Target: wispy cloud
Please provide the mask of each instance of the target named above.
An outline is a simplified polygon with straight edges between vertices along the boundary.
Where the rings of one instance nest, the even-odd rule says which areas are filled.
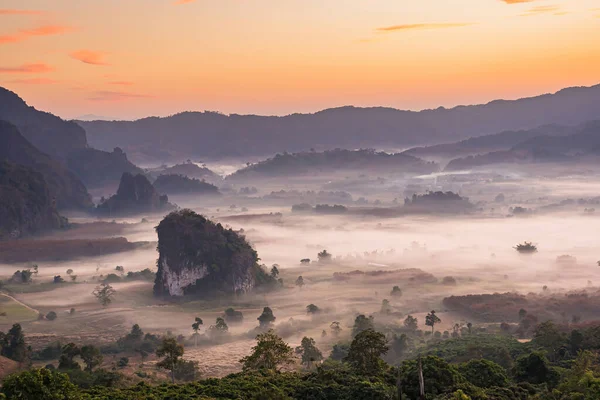
[[[382,27],[375,29],[379,32],[391,32],[413,30],[438,29],[462,27],[473,25],[473,23],[419,23],[417,24],[407,24],[397,25],[385,27]]]
[[[35,84],[33,85],[40,84],[40,85],[47,84],[52,84],[59,83],[59,81],[57,80],[52,79],[48,78],[31,78],[27,79],[17,79],[9,81],[10,83],[21,84]]]
[[[521,15],[522,16],[533,16],[543,14],[549,14],[551,13],[555,15],[562,15],[566,12],[561,11],[560,7],[555,5],[546,5],[544,6],[538,6],[531,8]]]
[[[27,29],[21,30],[13,34],[5,35],[0,35],[0,44],[15,43],[21,42],[32,37],[56,35],[65,33],[73,31],[72,27],[60,25],[46,25],[31,29]]]
[[[178,0],[174,2],[175,5],[179,5],[191,3],[197,0]]]
[[[98,91],[94,92],[93,96],[87,99],[91,101],[106,102],[114,102],[127,100],[131,99],[142,98],[152,98],[153,96],[142,94],[126,92],[116,91]]]
[[[78,50],[70,53],[70,57],[77,60],[87,64],[98,65],[109,65],[104,59],[105,53],[101,52],[94,51],[88,50]]]
[[[46,12],[37,10],[33,10],[13,9],[0,9],[0,15],[28,15],[33,16],[38,15],[42,15],[46,14]]]
[[[13,67],[0,67],[0,73],[44,73],[54,71],[54,68],[46,64],[42,63],[33,63],[31,64],[24,64],[19,66]]]
[[[134,84],[135,83],[128,81],[111,81],[107,83],[113,85],[130,86]]]

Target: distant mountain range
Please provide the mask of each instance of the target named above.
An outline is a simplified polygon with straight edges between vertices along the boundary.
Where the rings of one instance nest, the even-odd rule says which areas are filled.
[[[378,107],[372,108],[340,107],[311,114],[295,114],[282,117],[247,115],[227,115],[211,112],[186,112],[163,118],[151,117],[133,121],[76,121],[85,128],[90,145],[105,150],[120,147],[127,151],[134,159],[151,157],[156,160],[179,160],[185,157],[199,157],[214,158],[226,156],[242,157],[253,155],[270,155],[282,151],[296,152],[314,148],[318,150],[338,148],[404,148],[457,141],[499,132],[525,130],[547,125],[576,125],[586,121],[597,119],[600,115],[600,85],[589,87],[579,87],[564,89],[556,93],[511,101],[497,100],[483,105],[461,106],[450,109],[440,108],[417,112]]]

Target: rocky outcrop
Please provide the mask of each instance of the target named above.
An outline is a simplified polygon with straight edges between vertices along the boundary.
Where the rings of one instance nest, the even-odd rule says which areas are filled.
[[[68,168],[72,171],[89,187],[103,187],[108,183],[114,183],[118,182],[123,173],[127,172],[131,174],[140,174],[144,171],[129,161],[126,154],[118,147],[111,152],[107,152],[91,148],[80,149],[72,152],[66,158]]]
[[[40,151],[25,138],[16,126],[11,123],[0,120],[0,159],[31,168],[42,174],[51,196],[56,199],[58,209],[72,209],[85,210],[93,207],[92,200],[83,183],[59,161]]]
[[[173,205],[169,203],[167,195],[160,195],[149,181],[144,175],[139,174],[135,176],[129,173],[123,173],[120,182],[119,187],[116,194],[96,207],[99,213],[114,215],[125,214],[132,214],[144,212],[151,212],[172,209]]]
[[[67,220],[59,215],[56,209],[56,205],[42,174],[27,167],[3,161],[0,164],[0,240],[15,239],[49,230],[64,228],[67,224]]]
[[[201,294],[218,291],[231,294],[245,293],[253,289],[258,281],[262,281],[264,272],[258,264],[258,255],[244,238],[232,230],[223,228],[221,224],[217,224],[190,210],[185,209],[170,213],[157,227],[159,257],[157,263],[158,269],[154,289],[155,296],[181,296],[185,294]]]

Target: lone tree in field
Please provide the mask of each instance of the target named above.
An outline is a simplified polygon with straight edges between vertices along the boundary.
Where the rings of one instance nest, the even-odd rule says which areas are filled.
[[[318,363],[323,360],[323,356],[321,351],[316,347],[316,341],[312,338],[304,337],[301,342],[300,346],[296,348],[296,353],[301,354],[302,364],[306,366],[309,370],[312,367],[313,363]]]
[[[304,280],[302,276],[299,276],[295,282],[295,285],[301,288],[305,285]]]
[[[368,329],[356,335],[351,344],[348,354],[345,359],[358,373],[365,375],[377,375],[382,369],[383,362],[380,357],[388,352],[387,341],[385,335],[372,329]]]
[[[81,348],[80,352],[80,356],[85,364],[85,371],[89,372],[91,373],[95,367],[99,366],[103,362],[103,357],[99,349],[92,345],[86,345]]]
[[[199,331],[203,323],[202,319],[196,316],[195,321],[192,325],[192,328],[194,332],[195,344],[196,347],[197,345],[197,340],[199,335]]]
[[[272,324],[276,319],[271,308],[269,307],[264,307],[262,314],[257,318],[258,319],[260,328],[267,329],[265,328],[270,328]]]
[[[432,330],[432,336],[434,332],[434,328],[435,324],[437,324],[441,322],[441,320],[436,314],[435,310],[433,310],[425,317],[425,322],[427,326],[431,326]]]
[[[106,283],[102,283],[101,285],[97,286],[92,294],[93,294],[104,307],[108,306],[111,303],[116,291],[112,286]]]
[[[277,370],[278,367],[285,364],[292,364],[294,361],[293,350],[289,345],[271,329],[269,331],[256,336],[257,344],[252,349],[252,353],[248,356],[241,359],[240,361],[243,365],[244,371],[253,370],[264,370],[272,372]]]
[[[321,309],[317,306],[314,304],[309,304],[306,308],[307,314],[317,314],[321,312]]]
[[[330,328],[332,332],[332,334],[337,338],[342,330],[342,329],[340,326],[340,322],[336,321],[334,321],[330,324]]]
[[[318,253],[318,259],[319,263],[325,263],[323,264],[330,263],[332,259],[332,255],[326,250],[324,250]]]
[[[174,371],[180,359],[184,355],[184,350],[183,346],[178,343],[176,339],[177,338],[170,337],[164,338],[161,344],[156,351],[156,355],[159,357],[165,357],[156,364],[159,367],[170,371],[172,383],[175,383]]]
[[[395,297],[400,297],[402,296],[402,292],[399,286],[394,286],[391,292],[390,291],[390,296]]]
[[[524,254],[529,254],[536,253],[538,250],[537,246],[536,246],[530,242],[525,241],[525,242],[514,247],[519,253]]]

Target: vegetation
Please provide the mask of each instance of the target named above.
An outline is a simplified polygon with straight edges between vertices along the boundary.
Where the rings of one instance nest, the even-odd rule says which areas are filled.
[[[272,372],[277,370],[280,366],[293,363],[293,351],[291,347],[275,334],[274,330],[270,330],[256,336],[257,343],[252,349],[252,353],[248,356],[240,360],[245,371],[252,370],[263,370]]]
[[[273,313],[272,309],[269,307],[264,307],[262,314],[256,319],[259,321],[259,327],[262,329],[266,329],[271,327],[273,322],[277,319],[276,318]]]
[[[525,241],[524,243],[520,244],[518,244],[515,248],[519,253],[523,254],[527,254],[536,253],[538,250],[537,246],[533,244],[530,242]]]
[[[92,294],[95,296],[103,307],[106,307],[112,303],[113,298],[116,293],[115,289],[107,283],[103,283],[97,286]]]
[[[175,381],[175,368],[184,352],[183,346],[178,343],[176,339],[171,337],[163,338],[161,345],[157,348],[156,353],[157,357],[163,358],[156,364],[159,368],[161,368],[171,371],[171,379],[173,384]]]
[[[207,195],[221,195],[217,187],[211,184],[198,179],[190,178],[184,175],[170,174],[158,176],[153,185],[159,193],[171,195],[174,194],[184,194]]]

